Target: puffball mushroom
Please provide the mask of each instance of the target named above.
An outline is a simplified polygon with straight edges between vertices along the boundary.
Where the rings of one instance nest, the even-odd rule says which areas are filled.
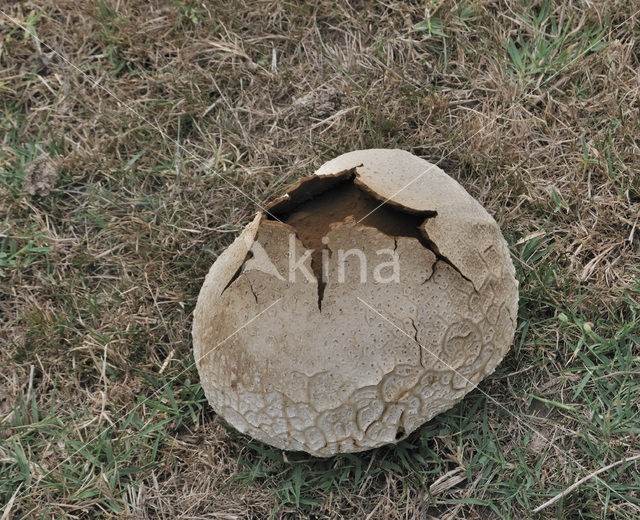
[[[205,393],[214,410],[237,430],[280,449],[304,451],[322,457],[370,449],[402,439],[437,414],[449,409],[497,367],[512,343],[516,325],[518,292],[514,269],[506,243],[495,220],[458,183],[433,164],[402,150],[373,149],[346,153],[324,164],[315,174],[302,180],[256,215],[237,238],[213,263],[199,295],[193,322],[194,356]]]

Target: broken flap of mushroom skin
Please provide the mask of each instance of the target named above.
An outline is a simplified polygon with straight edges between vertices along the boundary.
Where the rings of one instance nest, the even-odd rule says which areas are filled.
[[[275,447],[323,456],[365,450],[400,440],[437,414],[449,409],[495,369],[510,347],[515,333],[518,294],[515,272],[506,243],[494,219],[458,183],[434,165],[402,150],[362,150],[345,154],[324,164],[314,175],[300,181],[256,215],[238,237],[216,260],[203,283],[194,315],[194,353],[205,394],[216,411],[235,428]],[[397,257],[398,277],[394,279],[372,276],[381,261],[379,251],[392,251]],[[292,253],[309,276],[288,277]],[[257,248],[272,265],[267,269],[255,268]],[[341,250],[361,252],[342,256]]]

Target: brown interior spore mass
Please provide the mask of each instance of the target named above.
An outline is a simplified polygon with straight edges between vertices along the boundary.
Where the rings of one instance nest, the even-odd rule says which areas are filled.
[[[404,212],[388,203],[375,198],[355,183],[355,174],[349,171],[333,178],[333,183],[310,185],[317,177],[302,180],[295,188],[289,191],[289,199],[283,204],[274,203],[269,210],[269,219],[278,219],[292,227],[305,248],[312,250],[311,259],[311,267],[318,281],[318,297],[320,302],[326,284],[322,276],[322,251],[328,247],[322,240],[329,232],[333,224],[341,223],[350,218],[363,226],[373,227],[390,237],[409,237],[417,239],[426,248],[431,249],[429,242],[421,232],[419,228],[426,218],[433,216],[435,212]],[[286,209],[283,213],[278,213],[279,208]]]

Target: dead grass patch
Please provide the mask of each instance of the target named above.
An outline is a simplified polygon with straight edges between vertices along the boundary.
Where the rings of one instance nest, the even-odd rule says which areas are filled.
[[[546,3],[451,1],[426,3],[311,2],[38,1],[1,3],[0,28],[0,476],[0,501],[14,517],[76,516],[265,518],[503,518],[523,515],[588,472],[638,452],[638,352],[640,236],[639,16],[632,1]],[[224,430],[206,405],[191,364],[190,317],[201,282],[211,262],[261,204],[329,158],[354,148],[399,147],[439,163],[495,216],[510,241],[521,281],[520,333],[510,355],[483,388],[524,421],[544,430],[561,450],[538,443],[530,429],[476,393],[396,447],[321,462],[280,453]],[[637,470],[624,464],[591,481],[540,516],[572,518],[638,518]],[[50,193],[33,198],[24,184],[29,164],[44,154],[56,161],[58,178]],[[553,415],[532,413],[530,407],[541,398],[552,403]]]

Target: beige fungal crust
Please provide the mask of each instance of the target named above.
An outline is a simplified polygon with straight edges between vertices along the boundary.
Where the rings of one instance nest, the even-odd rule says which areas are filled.
[[[303,180],[266,208],[269,214],[259,213],[230,247],[219,256],[207,276],[197,302],[193,327],[194,353],[205,394],[216,411],[238,430],[281,449],[302,450],[317,456],[366,450],[400,440],[435,415],[451,407],[495,369],[514,339],[517,307],[517,284],[507,245],[494,219],[455,181],[436,166],[401,150],[366,150],[347,153],[323,165],[312,177]],[[298,260],[311,245],[316,245],[323,234],[329,254],[307,256],[290,278],[290,243]],[[379,280],[373,271],[381,267],[380,250],[396,256],[398,278]],[[363,283],[362,257],[340,253],[349,250],[360,250],[367,261]],[[323,261],[329,275],[322,281],[319,266]]]

